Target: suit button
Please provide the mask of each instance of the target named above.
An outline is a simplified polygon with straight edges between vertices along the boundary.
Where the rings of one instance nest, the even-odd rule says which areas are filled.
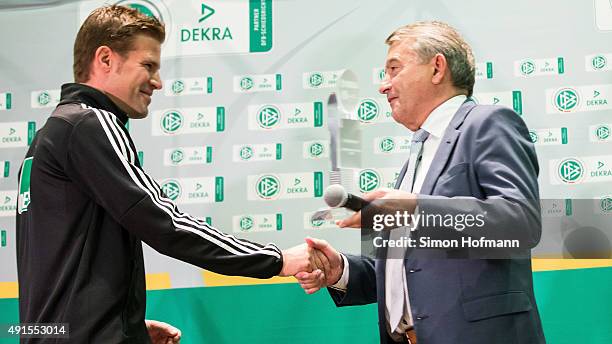
[[[415,268],[417,269],[409,269],[409,273],[413,273],[421,271],[421,269],[419,268]]]
[[[426,315],[421,315],[423,316],[418,316],[417,315],[416,320],[423,320],[429,317]]]

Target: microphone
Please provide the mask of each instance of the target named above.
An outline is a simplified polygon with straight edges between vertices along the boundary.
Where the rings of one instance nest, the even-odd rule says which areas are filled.
[[[342,207],[350,209],[356,212],[361,210],[365,206],[369,205],[369,202],[355,195],[348,193],[342,185],[338,184],[335,184],[328,186],[324,193],[324,200],[327,205],[332,208],[337,208]]]

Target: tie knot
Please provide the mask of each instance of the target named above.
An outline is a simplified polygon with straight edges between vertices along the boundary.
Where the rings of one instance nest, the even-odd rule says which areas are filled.
[[[421,128],[414,133],[412,139],[413,142],[423,142],[428,138],[429,134],[427,131]]]

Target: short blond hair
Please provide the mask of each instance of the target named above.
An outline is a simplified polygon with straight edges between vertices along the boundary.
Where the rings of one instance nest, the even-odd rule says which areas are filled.
[[[411,49],[416,53],[419,58],[421,63],[425,63],[432,59],[438,53],[444,55],[448,63],[452,79],[453,85],[458,88],[466,91],[468,96],[472,96],[475,79],[475,65],[473,53],[471,48],[454,28],[445,23],[437,21],[421,21],[415,23],[400,27],[390,34],[385,41],[386,45],[391,45],[399,41],[412,40],[412,45]]]

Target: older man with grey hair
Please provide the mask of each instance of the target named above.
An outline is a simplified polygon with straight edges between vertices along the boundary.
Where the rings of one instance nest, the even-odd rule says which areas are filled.
[[[539,168],[535,151],[524,122],[513,110],[500,106],[478,105],[471,99],[475,78],[474,58],[470,47],[455,29],[444,23],[429,20],[400,27],[385,40],[389,47],[385,65],[385,76],[379,91],[387,96],[395,121],[414,132],[410,156],[400,173],[394,189],[381,189],[365,195],[366,200],[390,199],[403,200],[404,210],[409,213],[420,212],[454,213],[457,199],[472,203],[476,208],[488,206],[493,213],[489,216],[499,230],[495,234],[521,237],[526,244],[523,259],[470,259],[465,250],[434,252],[432,256],[413,254],[393,258],[390,250],[377,259],[340,253],[323,240],[307,239],[309,246],[320,250],[325,255],[319,257],[324,269],[300,273],[296,276],[307,294],[326,287],[337,306],[358,305],[377,302],[381,343],[460,344],[505,343],[537,344],[545,342],[534,295],[529,249],[539,242],[541,227],[539,207],[520,207],[521,201],[529,200],[536,204],[539,197],[537,178]],[[337,223],[341,227],[361,227],[361,211]],[[411,237],[420,235],[418,231],[413,231]]]

